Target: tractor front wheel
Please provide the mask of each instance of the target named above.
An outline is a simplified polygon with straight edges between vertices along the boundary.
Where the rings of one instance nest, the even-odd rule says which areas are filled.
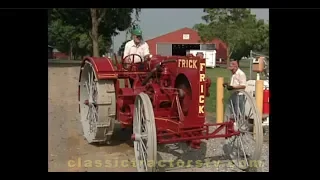
[[[227,139],[224,148],[226,154],[238,168],[247,171],[259,168],[262,149],[263,137],[262,118],[259,113],[254,99],[251,95],[246,92],[242,90],[237,90],[232,93],[226,105],[224,120],[225,122],[232,121],[234,125],[234,130],[240,132],[240,134],[236,136],[233,136]]]
[[[140,93],[136,98],[134,108],[133,131],[132,139],[134,140],[134,149],[136,161],[136,165],[138,172],[155,172],[157,167],[157,139],[155,121],[154,115],[153,108],[152,104],[148,95],[144,93]]]

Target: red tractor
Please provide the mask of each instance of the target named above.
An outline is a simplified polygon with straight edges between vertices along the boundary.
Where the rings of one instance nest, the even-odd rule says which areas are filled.
[[[111,59],[96,57],[87,57],[82,62],[79,80],[79,108],[84,136],[89,143],[102,143],[111,141],[115,123],[117,119],[123,128],[133,128],[132,139],[134,143],[134,148],[137,165],[138,172],[157,171],[157,144],[165,144],[181,142],[185,142],[193,148],[199,149],[201,140],[212,138],[225,138],[229,156],[237,166],[241,159],[241,169],[248,169],[250,165],[250,160],[259,160],[261,152],[263,138],[261,120],[254,101],[250,95],[244,91],[235,91],[231,96],[225,111],[224,123],[211,124],[206,123],[205,98],[209,96],[210,79],[205,77],[206,71],[205,59],[191,55],[186,57],[176,56],[154,56],[145,62],[137,53],[130,55],[132,62],[128,64],[125,60],[127,56],[114,66]],[[246,142],[242,138],[248,134],[254,142],[252,147],[243,147]],[[124,87],[120,88],[120,83],[124,81]],[[244,107],[251,107],[251,109],[244,109]],[[238,101],[240,96],[243,101]],[[246,150],[253,151],[249,154]]]

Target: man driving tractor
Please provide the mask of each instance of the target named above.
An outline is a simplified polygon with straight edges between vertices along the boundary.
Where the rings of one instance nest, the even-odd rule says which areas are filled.
[[[140,28],[136,27],[132,30],[132,40],[127,42],[125,45],[124,54],[123,53],[123,58],[127,58],[125,60],[126,66],[128,69],[129,64],[133,62],[136,63],[141,63],[150,58],[151,56],[150,57],[149,47],[147,43],[143,41],[142,36],[142,32]],[[132,88],[134,80],[130,78],[129,78],[131,86]],[[140,64],[139,67],[139,69],[144,69],[144,64]],[[136,56],[139,55],[140,57]]]
[[[126,63],[131,63],[133,60],[135,64],[136,63],[140,63],[141,61],[141,59],[140,58],[136,56],[134,58],[133,54],[137,54],[141,56],[143,61],[149,58],[150,56],[149,47],[147,43],[143,41],[142,36],[142,30],[141,32],[140,28],[134,28],[132,31],[132,40],[126,43],[124,51],[123,58],[127,57],[126,58]],[[133,56],[130,56],[131,55]]]

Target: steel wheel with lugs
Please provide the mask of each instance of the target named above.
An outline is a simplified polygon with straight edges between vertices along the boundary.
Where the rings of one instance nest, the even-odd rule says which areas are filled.
[[[134,149],[136,161],[136,164],[138,172],[152,172],[156,171],[157,157],[157,144],[156,129],[153,108],[152,104],[148,95],[144,93],[140,93],[136,98],[135,103],[135,107],[133,123],[133,131]]]
[[[254,99],[251,95],[246,92],[242,90],[237,90],[232,93],[226,105],[224,121],[233,121],[235,131],[240,131],[240,135],[234,136],[227,138],[224,148],[226,154],[232,161],[237,167],[243,170],[248,170],[256,168],[261,164],[260,159],[262,151],[263,137],[262,120],[259,113]]]
[[[81,69],[79,84],[79,107],[81,118],[81,122],[83,130],[83,134],[88,143],[110,143],[110,139],[113,133],[115,119],[116,105],[115,91],[114,84],[113,80],[98,80],[95,72],[92,65],[89,61],[87,61]]]

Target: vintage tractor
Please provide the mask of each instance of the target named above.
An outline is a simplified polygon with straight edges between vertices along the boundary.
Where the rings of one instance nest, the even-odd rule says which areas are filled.
[[[206,78],[205,60],[191,55],[186,57],[176,56],[155,56],[145,61],[136,53],[122,59],[120,64],[117,60],[114,67],[111,59],[96,57],[87,57],[82,62],[79,80],[79,108],[84,136],[89,143],[107,143],[111,141],[115,123],[117,119],[123,128],[133,128],[132,137],[138,172],[157,171],[157,144],[165,144],[181,142],[185,142],[193,148],[199,149],[201,140],[220,137],[226,139],[227,154],[239,168],[248,169],[250,165],[250,160],[259,160],[261,152],[263,138],[261,119],[254,101],[246,91],[234,91],[226,106],[224,122],[215,124],[206,123],[205,98],[209,96],[210,79]],[[129,65],[124,59],[131,59]],[[244,146],[251,140],[251,146]],[[124,80],[124,85],[119,82]]]

